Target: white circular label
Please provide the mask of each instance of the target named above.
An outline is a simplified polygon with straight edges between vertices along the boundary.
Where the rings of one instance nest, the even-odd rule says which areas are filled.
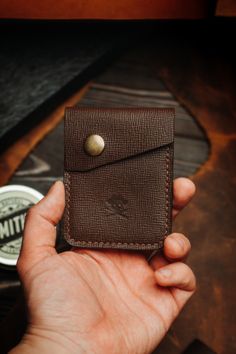
[[[24,226],[24,222],[26,214],[29,208],[43,198],[43,195],[37,191],[31,188],[25,186],[17,185],[8,185],[0,188],[0,264],[11,266],[15,266],[18,258],[21,246]]]

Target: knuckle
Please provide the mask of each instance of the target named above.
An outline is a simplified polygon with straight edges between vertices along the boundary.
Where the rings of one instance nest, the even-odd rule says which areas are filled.
[[[180,233],[174,233],[173,236],[174,234],[173,238],[177,241],[181,241],[181,242],[183,245],[185,251],[190,251],[191,247],[191,244],[189,240],[184,234]]]
[[[175,245],[178,244],[178,249],[173,248],[173,252],[178,253],[178,256],[182,256],[181,257],[185,255],[185,256],[190,252],[191,248],[191,244],[188,238],[184,235],[180,233],[172,233],[167,239],[167,243],[173,240],[175,243]],[[174,244],[173,245],[174,247]],[[170,253],[170,250],[169,251]]]
[[[185,237],[184,234],[176,232],[173,233],[168,236],[174,238]]]
[[[184,242],[185,244],[185,242],[187,239],[187,238],[184,234],[180,233],[173,233],[169,236],[171,240],[172,239],[175,239],[173,240],[179,241],[179,240]]]

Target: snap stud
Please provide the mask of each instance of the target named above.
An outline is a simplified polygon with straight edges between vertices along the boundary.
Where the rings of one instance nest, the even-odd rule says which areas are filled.
[[[97,156],[101,154],[103,152],[105,145],[104,139],[99,135],[95,134],[92,134],[86,138],[84,145],[84,148],[87,154],[88,154],[91,156]]]

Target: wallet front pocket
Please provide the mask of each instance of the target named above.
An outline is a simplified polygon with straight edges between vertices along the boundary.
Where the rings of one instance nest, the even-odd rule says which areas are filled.
[[[95,108],[67,108],[65,118],[65,166],[64,179],[66,191],[66,203],[64,229],[64,235],[68,243],[74,246],[98,248],[144,249],[157,249],[163,246],[164,237],[171,232],[171,223],[173,163],[174,121],[174,110],[151,108],[126,109],[116,108],[111,109]]]

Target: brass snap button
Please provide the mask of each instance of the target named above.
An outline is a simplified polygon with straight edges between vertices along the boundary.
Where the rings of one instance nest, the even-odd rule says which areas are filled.
[[[99,135],[93,134],[86,138],[84,145],[84,148],[87,154],[88,154],[91,156],[96,156],[100,155],[103,152],[105,145],[104,139]]]

